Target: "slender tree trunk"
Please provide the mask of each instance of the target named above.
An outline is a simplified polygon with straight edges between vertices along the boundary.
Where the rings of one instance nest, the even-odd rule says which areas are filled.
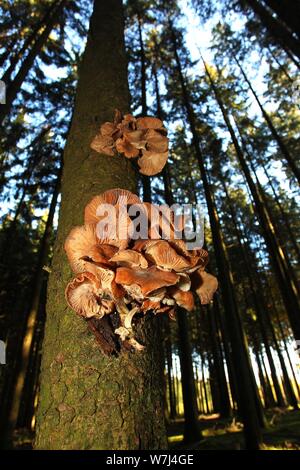
[[[259,352],[258,346],[254,337],[253,339],[255,343],[253,349],[257,364],[259,373],[259,377],[261,385],[263,392],[265,409],[266,408],[274,407],[276,405],[272,391],[270,387],[265,378]]]
[[[33,283],[34,288],[32,296],[32,300],[27,319],[22,345],[21,357],[17,369],[17,375],[15,382],[11,400],[7,408],[7,413],[8,419],[6,428],[4,428],[4,445],[10,446],[12,434],[15,429],[20,409],[23,390],[29,363],[31,350],[34,338],[37,317],[38,313],[44,278],[43,266],[45,265],[48,255],[51,235],[52,233],[53,220],[59,194],[61,177],[59,173],[50,205],[49,212],[45,229],[41,242],[37,264],[36,273]],[[4,424],[2,420],[2,429]]]
[[[266,318],[268,322],[273,342],[280,364],[282,370],[283,378],[283,384],[286,396],[288,402],[294,409],[298,409],[298,401],[291,383],[290,379],[280,347],[277,338],[276,334],[270,314],[269,310],[266,308]]]
[[[265,239],[277,279],[293,331],[296,338],[300,338],[300,317],[299,300],[297,294],[297,289],[294,282],[291,278],[284,254],[275,237],[274,229],[260,194],[253,181],[245,159],[241,148],[239,144],[222,101],[207,67],[204,61],[207,75],[229,132],[236,152],[237,157],[249,186],[262,227]]]
[[[235,233],[243,260],[244,268],[249,281],[250,291],[253,299],[258,321],[270,368],[273,383],[276,394],[277,402],[278,406],[285,406],[285,401],[283,396],[281,390],[275,366],[270,347],[264,320],[265,313],[267,309],[259,290],[259,286],[254,287],[253,276],[250,267],[251,265],[247,256],[247,254],[241,241],[241,235],[237,223],[236,218],[227,189],[226,185],[223,179],[221,179],[223,188],[234,226]],[[244,296],[246,299],[246,292],[244,292]]]
[[[266,167],[266,165],[262,162],[260,162],[264,172],[268,180],[268,183],[272,191],[273,197],[282,217],[282,220],[287,231],[294,250],[299,262],[300,262],[300,249],[296,239],[290,225],[288,217],[283,208]],[[267,200],[265,196],[264,191],[259,181],[255,168],[251,159],[251,156],[247,148],[247,142],[244,137],[242,133],[239,125],[235,118],[235,124],[237,128],[239,136],[243,145],[243,149],[244,149],[246,153],[252,170],[255,176],[257,186],[258,186],[267,206]],[[274,226],[274,218],[272,222]],[[252,149],[254,147],[251,145]],[[278,233],[278,229],[276,232]]]
[[[55,0],[50,6],[41,20],[38,21],[36,25],[32,30],[25,40],[21,48],[11,57],[9,66],[3,75],[1,79],[6,83],[10,81],[12,73],[13,73],[19,61],[24,55],[33,42],[36,42],[40,31],[43,26],[45,27],[49,21],[53,12],[58,5],[60,0]]]
[[[279,68],[289,81],[292,84],[294,84],[294,81],[289,74],[287,70],[281,63],[277,58],[275,54],[273,52],[270,46],[268,44],[266,47],[269,53],[274,61],[278,66]]]
[[[266,121],[272,135],[277,144],[279,149],[283,156],[286,160],[291,170],[295,176],[300,185],[300,169],[298,168],[294,159],[291,155],[284,142],[282,138],[278,133],[270,117],[266,111],[261,103],[259,98],[247,76],[244,71],[240,63],[237,58],[233,54],[233,57],[239,68],[255,99],[261,111],[263,116]]]
[[[165,335],[166,333],[165,342],[165,346],[167,365],[168,388],[169,395],[170,417],[171,420],[175,419],[176,415],[176,400],[175,398],[173,385],[172,378],[172,345],[170,335],[170,326],[168,322],[166,322]]]
[[[224,356],[226,363],[227,368],[230,387],[231,396],[232,400],[232,407],[236,409],[237,397],[237,380],[236,371],[234,367],[232,356],[228,331],[228,326],[224,319],[224,316],[220,309],[219,302],[217,296],[214,300],[214,309],[215,309],[217,325],[219,326],[222,336],[222,342],[224,350]]]
[[[178,335],[180,343],[180,352],[179,350],[181,368],[182,390],[184,409],[185,424],[184,425],[184,440],[186,443],[199,441],[202,437],[198,421],[198,413],[196,395],[194,376],[192,361],[192,353],[189,339],[188,326],[186,319],[187,312],[184,309],[178,308],[177,312],[178,330]]]
[[[185,312],[177,314],[177,321],[179,330],[179,352],[181,360],[181,365],[183,364],[183,358],[186,363],[187,367],[184,374],[181,366],[182,379],[182,387],[184,399],[185,427],[184,440],[187,442],[196,441],[202,438],[199,428],[198,421],[198,414],[195,381],[192,362],[191,349],[189,344],[188,325],[188,320]],[[170,174],[168,164],[167,164],[163,171],[163,176],[165,200],[170,207],[175,202],[173,197]],[[162,111],[159,87],[156,69],[154,65],[153,73],[154,72],[156,99],[157,117],[162,118]],[[183,357],[188,353],[189,357]],[[186,407],[190,408],[187,411]]]
[[[146,59],[143,39],[142,30],[142,20],[139,13],[137,14],[138,20],[138,26],[139,44],[140,50],[141,72],[141,98],[142,116],[146,116],[148,114],[147,97],[147,89],[146,85],[147,81],[146,66]],[[145,175],[142,175],[143,197],[144,202],[151,202],[152,197],[151,192],[151,178]]]
[[[176,37],[171,22],[169,22],[169,27],[171,35],[173,47],[173,51],[176,62],[178,74],[181,86],[183,103],[193,137],[193,143],[202,178],[209,216],[216,260],[223,298],[226,320],[230,326],[228,329],[230,336],[233,360],[235,364],[236,370],[239,370],[239,379],[237,382],[238,402],[239,408],[244,424],[244,430],[247,449],[258,449],[262,441],[262,437],[258,417],[256,411],[256,406],[255,397],[253,393],[253,384],[249,367],[249,358],[247,348],[244,342],[244,336],[241,330],[241,325],[239,319],[239,315],[234,294],[233,281],[220,228],[218,217],[211,194],[204,159],[201,150],[199,138],[196,129],[194,114],[190,103],[189,96],[183,75],[180,61],[177,49]]]
[[[298,0],[285,0],[284,2],[281,0],[263,0],[276,14],[281,20],[283,22],[288,26],[291,31],[297,35],[300,40],[300,5]]]
[[[45,44],[53,28],[57,23],[59,19],[61,13],[66,3],[66,0],[60,0],[57,7],[52,14],[49,19],[43,31],[37,39],[27,56],[23,62],[17,74],[12,81],[7,84],[6,95],[6,104],[0,106],[0,125],[3,121],[3,120],[10,111],[13,103],[22,85],[36,58],[37,58]]]
[[[73,119],[65,151],[61,209],[48,290],[47,319],[43,352],[40,401],[37,419],[37,429],[35,447],[39,449],[87,449],[108,450],[163,449],[167,447],[162,401],[162,389],[158,341],[159,337],[153,319],[146,318],[138,332],[146,345],[145,352],[123,353],[116,357],[107,357],[100,352],[93,336],[88,333],[86,323],[67,308],[64,296],[64,288],[72,275],[63,248],[64,241],[71,228],[83,222],[83,211],[86,204],[92,197],[108,189],[118,187],[136,191],[136,176],[130,161],[124,158],[100,155],[90,149],[90,143],[102,123],[111,120],[115,108],[128,113],[129,100],[123,32],[124,26],[121,0],[95,1],[87,44],[80,71]]]
[[[213,366],[216,371],[216,376],[218,385],[220,406],[219,411],[222,418],[227,418],[231,416],[231,411],[230,400],[228,392],[226,377],[224,369],[223,359],[219,345],[219,337],[217,328],[216,317],[216,304],[214,301],[213,309],[207,314],[210,331],[210,335],[212,346],[212,351],[214,360],[214,364]]]
[[[277,43],[287,48],[294,54],[300,58],[300,43],[291,33],[279,20],[272,16],[270,12],[257,0],[247,0],[248,4],[259,18],[262,24]]]

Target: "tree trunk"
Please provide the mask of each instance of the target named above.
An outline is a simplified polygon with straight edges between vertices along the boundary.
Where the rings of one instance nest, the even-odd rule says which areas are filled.
[[[178,312],[177,319],[179,334],[179,354],[184,360],[187,365],[186,369],[183,374],[182,367],[183,363],[181,359],[181,363],[182,389],[186,389],[183,393],[183,397],[188,395],[188,399],[183,399],[184,403],[185,426],[184,441],[189,442],[196,441],[202,438],[198,423],[198,413],[196,393],[194,372],[192,362],[191,350],[189,342],[188,327],[188,320],[185,311],[181,315]],[[171,187],[171,181],[168,163],[167,163],[163,171],[163,177],[165,201],[170,207],[175,203]],[[155,84],[156,99],[157,117],[161,119],[162,117],[162,111],[157,72],[154,64],[153,68]],[[184,357],[187,353],[190,357]]]
[[[265,314],[267,310],[264,300],[260,292],[259,286],[255,286],[253,280],[254,276],[251,270],[251,264],[244,246],[241,242],[241,234],[239,230],[235,215],[227,189],[226,185],[223,179],[221,179],[224,192],[225,192],[227,202],[232,219],[235,233],[237,239],[240,252],[242,256],[245,272],[248,278],[251,295],[254,301],[254,305],[264,344],[270,368],[273,383],[276,395],[278,406],[285,406],[286,403],[282,394],[274,362],[272,355],[267,332],[264,320]],[[248,294],[244,291],[244,298]]]
[[[266,47],[273,60],[275,61],[279,68],[289,81],[292,84],[294,84],[294,81],[289,74],[287,70],[277,58],[276,56],[269,45],[266,45]]]
[[[207,75],[229,132],[236,152],[237,157],[248,184],[252,195],[262,228],[267,247],[270,255],[270,260],[273,265],[277,280],[295,337],[300,339],[300,312],[297,294],[297,290],[293,280],[290,275],[283,252],[276,239],[274,229],[260,194],[253,181],[248,167],[241,148],[237,139],[233,128],[231,124],[223,103],[205,62],[204,63]]]
[[[36,25],[31,32],[27,37],[24,42],[21,48],[11,57],[9,66],[3,75],[1,79],[6,83],[10,80],[11,76],[15,69],[19,61],[24,55],[33,42],[36,42],[39,32],[43,26],[47,25],[51,17],[52,12],[54,12],[55,8],[58,6],[59,0],[55,0],[50,6],[41,20],[38,21]]]
[[[262,365],[261,360],[259,353],[259,350],[258,343],[255,337],[253,337],[253,343],[254,341],[253,349],[256,360],[256,361],[258,368],[260,383],[263,391],[264,403],[265,408],[275,407],[276,404],[274,398],[271,387],[269,385],[265,378]]]
[[[32,48],[23,62],[17,74],[11,82],[7,84],[6,95],[6,104],[1,105],[0,112],[0,125],[3,121],[3,120],[10,111],[12,104],[18,93],[28,73],[33,65],[36,58],[37,58],[45,44],[53,28],[59,20],[61,13],[66,3],[66,0],[60,0],[59,4],[50,17],[43,31],[37,39]]]
[[[165,339],[165,347],[167,366],[168,389],[169,397],[170,416],[169,416],[171,420],[175,419],[176,415],[176,398],[174,392],[173,382],[172,377],[172,345],[170,335],[170,327],[169,323],[167,323],[169,321],[167,318],[166,326],[165,331],[166,336]]]
[[[232,351],[232,356],[236,370],[239,370],[239,379],[237,382],[237,396],[239,409],[244,423],[244,430],[246,445],[247,449],[258,449],[262,441],[262,437],[258,417],[256,411],[256,404],[252,386],[253,386],[251,375],[252,371],[249,368],[249,360],[248,351],[244,341],[244,336],[241,330],[241,326],[234,293],[233,281],[226,253],[226,249],[221,232],[217,213],[215,208],[210,189],[205,165],[196,128],[194,115],[185,81],[183,75],[180,61],[177,49],[177,42],[171,21],[169,21],[169,25],[172,41],[174,57],[176,61],[177,69],[182,91],[183,105],[186,111],[188,121],[193,137],[193,143],[202,178],[212,233],[213,243],[219,278],[221,279],[221,289],[223,297],[226,321],[229,323],[228,333],[229,332]]]
[[[274,11],[280,20],[286,24],[292,32],[296,34],[300,40],[300,3],[296,0],[285,0],[284,2],[281,0],[264,0],[267,5]]]
[[[180,357],[181,373],[182,391],[184,407],[184,415],[185,419],[184,428],[184,439],[185,443],[195,442],[201,440],[202,437],[198,421],[198,413],[194,375],[192,360],[192,353],[189,338],[187,317],[187,313],[184,309],[178,308],[177,312],[178,330],[178,334],[180,345],[179,355]]]
[[[294,174],[300,186],[300,171],[295,162],[293,158],[290,154],[284,142],[274,126],[272,121],[270,117],[267,112],[266,112],[250,82],[241,65],[235,56],[232,56],[237,64],[257,103],[262,113],[264,118],[266,121],[271,133],[279,148],[282,154],[286,160],[291,170]]]
[[[216,311],[218,307],[217,303],[214,301],[213,308],[208,313],[208,321],[210,329],[210,334],[212,345],[212,349],[214,361],[214,366],[216,373],[219,391],[220,401],[220,414],[222,418],[226,418],[231,417],[232,413],[225,372],[222,354],[219,343],[219,337],[216,319]]]
[[[95,1],[87,44],[80,71],[74,114],[64,156],[64,170],[62,186],[62,200],[57,239],[55,244],[52,271],[49,281],[46,330],[43,351],[40,401],[37,419],[37,430],[35,448],[40,449],[87,449],[108,450],[163,449],[167,447],[162,401],[162,390],[159,351],[159,337],[155,328],[155,319],[146,318],[143,327],[138,332],[146,345],[145,352],[123,353],[116,357],[107,357],[100,352],[92,335],[87,332],[86,322],[79,318],[67,307],[63,291],[72,274],[62,247],[71,228],[83,222],[83,211],[86,204],[92,197],[114,187],[136,191],[136,176],[130,161],[124,158],[100,155],[90,149],[90,143],[103,122],[111,121],[115,108],[128,113],[129,100],[123,30],[122,0]]]
[[[147,116],[148,111],[147,100],[147,92],[146,85],[147,81],[146,66],[146,59],[142,31],[142,21],[139,13],[137,13],[138,21],[138,30],[140,51],[141,71],[141,98],[142,116]],[[144,202],[151,202],[152,198],[151,191],[151,177],[144,175],[142,175],[143,197]]]
[[[11,441],[12,434],[15,429],[20,409],[23,390],[28,368],[34,336],[42,291],[44,276],[43,267],[47,260],[50,244],[50,240],[53,228],[53,221],[59,193],[61,177],[59,173],[53,194],[45,229],[40,247],[35,278],[32,283],[34,287],[30,309],[28,314],[26,327],[22,345],[22,349],[20,361],[17,370],[17,375],[11,401],[8,410],[8,422],[4,440],[9,445]]]
[[[271,14],[259,1],[255,0],[247,0],[248,4],[259,18],[262,24],[267,30],[271,37],[278,43],[283,47],[287,48],[294,54],[300,58],[300,44],[298,40],[294,38],[287,28],[279,21],[271,15]]]

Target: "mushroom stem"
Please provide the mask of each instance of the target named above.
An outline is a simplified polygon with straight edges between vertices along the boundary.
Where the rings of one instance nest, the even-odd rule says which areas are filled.
[[[130,338],[128,341],[131,346],[135,349],[139,351],[141,351],[145,349],[145,347],[138,342],[138,341],[133,338]]]
[[[132,320],[134,315],[139,311],[139,307],[134,307],[133,309],[129,311],[129,313],[125,316],[124,321],[124,323],[123,323],[125,327],[126,328],[130,330],[132,329]]]

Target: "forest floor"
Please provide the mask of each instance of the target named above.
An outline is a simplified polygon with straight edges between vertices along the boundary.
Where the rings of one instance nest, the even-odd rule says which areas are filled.
[[[242,450],[244,447],[244,442],[242,430],[242,424],[235,419],[220,419],[216,413],[211,415],[201,415],[199,419],[199,423],[203,436],[203,440],[189,445],[183,442],[183,436],[184,422],[183,418],[179,418],[171,422],[168,427],[169,445],[170,449],[183,450]],[[289,411],[276,408],[277,409],[267,411],[266,416],[269,424],[268,428],[263,431],[264,445],[264,450],[300,450],[300,411]],[[21,428],[15,434],[14,445],[14,449],[32,449],[33,433]]]
[[[217,414],[212,415],[204,415],[200,416],[199,421],[200,428],[203,436],[203,440],[192,444],[187,444],[183,441],[184,419],[177,419],[169,424],[168,431],[170,449],[183,450],[243,450],[244,446],[244,442],[242,430],[242,424],[235,419],[221,420]],[[300,411],[290,411],[277,409],[267,411],[266,416],[269,424],[267,429],[263,430],[264,450],[300,450]]]

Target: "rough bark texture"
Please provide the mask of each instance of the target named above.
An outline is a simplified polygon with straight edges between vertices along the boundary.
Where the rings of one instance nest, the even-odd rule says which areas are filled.
[[[47,320],[43,352],[40,401],[37,419],[37,434],[35,448],[40,449],[149,449],[166,448],[166,442],[162,404],[158,351],[156,331],[151,320],[146,322],[143,330],[146,334],[146,353],[124,353],[118,357],[106,357],[101,354],[92,333],[87,332],[87,323],[79,318],[67,307],[64,297],[64,288],[72,276],[63,248],[63,243],[72,226],[83,223],[83,208],[93,196],[115,186],[135,191],[136,176],[129,160],[119,157],[111,157],[97,154],[90,149],[90,142],[102,123],[111,119],[115,108],[128,112],[128,93],[126,63],[123,38],[122,0],[103,0],[95,2],[86,50],[81,68],[73,120],[66,148],[62,189],[62,202],[58,232],[48,290]],[[139,340],[145,340],[143,332],[137,331]]]

